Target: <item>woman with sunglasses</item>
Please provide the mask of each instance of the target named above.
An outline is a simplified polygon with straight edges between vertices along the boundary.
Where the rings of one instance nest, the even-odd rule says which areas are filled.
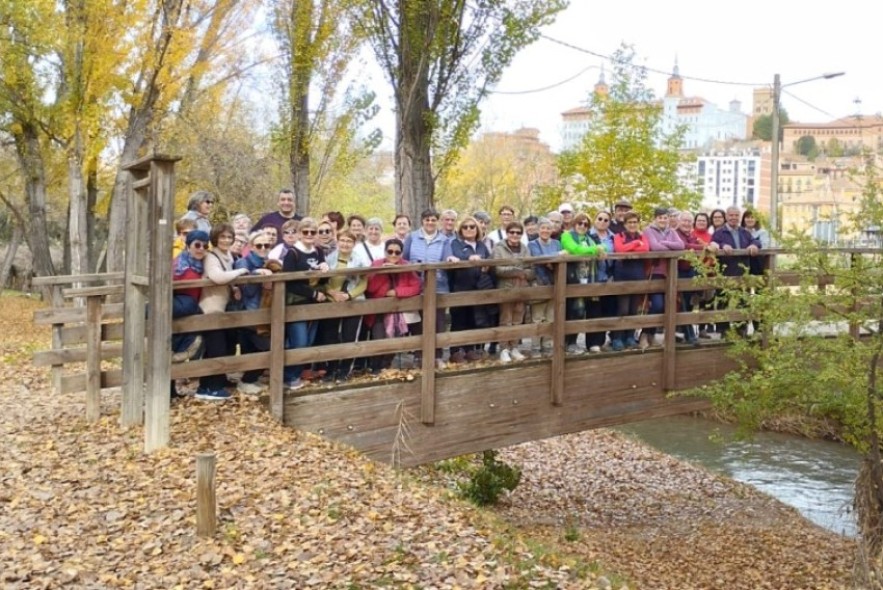
[[[314,218],[306,217],[299,222],[299,238],[288,251],[282,261],[282,272],[299,272],[314,271],[327,272],[329,268],[322,252],[316,245],[318,224]],[[321,277],[292,280],[286,282],[286,305],[297,305],[326,302],[328,298],[325,293],[325,279]],[[295,321],[286,324],[286,349],[296,349],[312,346],[317,331],[318,323],[314,321]],[[290,390],[298,390],[306,384],[300,379],[304,369],[304,365],[286,365],[283,376],[286,388]]]
[[[560,241],[565,252],[570,255],[584,257],[607,256],[603,245],[599,244],[589,232],[591,224],[588,215],[582,212],[574,216],[570,229],[565,229],[562,233]],[[594,261],[589,259],[567,263],[567,284],[586,284],[598,281],[597,266]],[[588,312],[588,307],[593,305],[600,308],[600,302],[587,297],[573,297],[567,299],[566,320],[577,320],[586,319]],[[581,354],[577,342],[578,334],[570,334],[565,337],[566,351],[570,354]],[[600,345],[593,343],[591,352],[600,352]],[[591,348],[586,334],[586,348]],[[597,318],[599,312],[592,310],[592,314]]]
[[[181,218],[186,219],[190,219],[194,221],[197,229],[207,234],[211,232],[212,226],[210,218],[215,202],[215,196],[210,192],[203,190],[198,190],[191,194],[188,200],[187,213]]]
[[[422,285],[420,278],[415,271],[406,271],[401,273],[379,274],[369,275],[366,292],[368,298],[396,297],[401,298],[415,297],[421,293]],[[373,314],[365,316],[364,320],[371,332],[372,339],[379,339],[403,336],[409,333],[409,326],[403,313],[393,312],[385,314]],[[402,241],[396,238],[390,238],[385,243],[384,257],[376,259],[371,265],[372,268],[407,265],[408,261],[403,257],[404,245]],[[393,355],[381,355],[370,358],[369,369],[371,373],[376,374],[391,366]]]
[[[486,260],[491,257],[491,253],[481,240],[478,223],[474,217],[468,216],[461,220],[455,236],[447,245],[445,260],[451,262]],[[492,318],[486,308],[491,306],[477,306],[450,307],[452,332],[492,326]],[[487,276],[484,288],[488,288],[487,283],[493,286],[493,281],[487,267],[471,267],[448,270],[450,292],[465,292],[479,290],[483,274]],[[482,358],[481,350],[484,345],[471,345],[451,351],[450,360],[456,363],[472,360],[478,360]]]
[[[174,260],[173,265],[172,281],[178,281],[197,280],[203,278],[204,268],[204,261],[209,241],[209,234],[200,230],[193,230],[186,235],[185,248]],[[199,302],[203,290],[199,287],[190,287],[185,289],[174,290],[172,302],[172,317],[175,319],[202,314]],[[172,363],[179,363],[198,357],[201,353],[203,342],[202,334],[183,333],[172,335]],[[173,380],[170,389],[172,399],[179,396]]]
[[[494,267],[499,289],[516,289],[528,286],[535,277],[535,272],[532,266],[524,263],[525,259],[529,257],[528,247],[522,243],[524,232],[523,226],[519,221],[509,222],[505,227],[505,238],[494,245],[493,256],[494,260],[508,260],[512,263]],[[499,304],[499,327],[521,325],[524,319],[525,307],[524,300]],[[502,363],[524,360],[524,356],[518,348],[519,340],[505,340],[500,342],[501,348],[499,358]]]
[[[282,261],[289,250],[293,247],[297,240],[299,228],[301,220],[291,219],[283,223],[281,229],[282,237],[282,241],[277,243],[276,245],[267,255],[268,259]],[[275,228],[271,227],[267,227],[263,230],[271,236],[271,232],[275,232]]]
[[[316,246],[321,249],[330,268],[334,269],[337,265],[338,252],[337,251],[336,232],[331,221],[327,220],[321,220],[318,225]]]
[[[264,230],[257,230],[248,236],[248,253],[234,263],[234,268],[246,270],[248,275],[257,275],[268,276],[273,272],[266,267],[269,252],[275,245],[275,240]],[[258,352],[264,352],[270,350],[269,339],[266,335],[259,335],[254,326],[240,329],[239,334],[240,354],[248,354]],[[272,291],[272,283],[257,284],[252,283],[240,285],[242,296],[241,304],[243,310],[261,310],[263,293]],[[237,387],[239,392],[250,395],[259,395],[264,389],[259,383],[259,379],[264,370],[257,369],[245,372]]]
[[[610,253],[614,252],[614,233],[609,229],[614,216],[608,211],[602,210],[595,217],[594,226],[589,232],[592,239]],[[593,319],[613,317],[617,316],[617,298],[613,295],[605,295],[594,300],[587,307],[586,319]],[[606,256],[601,256],[594,260],[595,267],[594,282],[603,283],[612,281],[615,262],[606,258]],[[599,352],[606,342],[607,338],[607,332],[586,333],[586,346],[590,352]]]

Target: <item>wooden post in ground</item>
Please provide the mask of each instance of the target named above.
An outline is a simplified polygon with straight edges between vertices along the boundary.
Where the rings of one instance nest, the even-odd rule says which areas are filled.
[[[555,281],[553,287],[553,352],[551,366],[551,377],[550,400],[553,405],[562,405],[564,392],[565,358],[566,353],[565,346],[566,311],[566,262],[557,262],[555,268]]]
[[[197,512],[196,516],[198,537],[213,537],[216,531],[217,521],[216,494],[215,490],[216,456],[212,453],[204,453],[197,456],[196,460]]]
[[[284,391],[283,374],[285,362],[284,358],[285,354],[284,338],[285,334],[285,293],[286,282],[278,281],[273,284],[273,295],[271,307],[270,334],[270,367],[269,394],[271,415],[281,423],[284,421]]]
[[[93,295],[87,297],[86,306],[86,420],[91,421],[96,421],[100,419],[101,409],[101,353],[102,345],[101,307],[103,296]]]
[[[64,365],[52,365],[51,370],[52,390],[57,394],[62,393],[62,378],[64,374]],[[62,335],[64,324],[52,324],[52,350],[60,350],[64,348],[62,340]],[[62,289],[61,285],[54,285],[47,288],[51,294],[50,300],[53,308],[63,307]]]
[[[437,304],[437,277],[435,269],[424,272],[422,317],[423,337],[422,360],[421,416],[421,423],[426,424],[434,424],[435,420],[436,393],[435,372],[435,362],[437,318],[436,310]]]

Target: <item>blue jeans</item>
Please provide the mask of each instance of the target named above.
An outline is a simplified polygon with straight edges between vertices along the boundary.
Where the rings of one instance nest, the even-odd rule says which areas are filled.
[[[287,323],[285,327],[285,350],[303,348],[311,346],[315,339],[318,325],[318,322],[313,321],[311,322],[302,321]],[[305,366],[303,365],[285,365],[283,373],[283,378],[285,382],[290,382],[299,379]]]
[[[184,294],[174,294],[172,304],[172,317],[175,319],[203,313],[197,301],[192,297]],[[187,349],[194,341],[196,333],[183,333],[172,335],[172,352],[181,352]]]

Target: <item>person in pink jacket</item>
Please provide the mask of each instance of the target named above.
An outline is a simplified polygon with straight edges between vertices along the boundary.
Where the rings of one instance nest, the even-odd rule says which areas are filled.
[[[657,207],[654,211],[654,221],[644,230],[643,235],[650,251],[683,251],[685,247],[683,242],[669,223],[669,209],[662,207]],[[668,259],[652,259],[647,274],[649,279],[663,279],[667,278]],[[650,308],[648,314],[660,314],[664,312],[665,302],[663,293],[651,293],[649,297]],[[657,329],[656,327],[650,327],[642,330],[638,346],[643,350],[653,344]]]

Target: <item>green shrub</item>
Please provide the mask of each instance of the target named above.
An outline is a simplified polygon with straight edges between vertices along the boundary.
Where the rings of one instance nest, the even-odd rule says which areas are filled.
[[[482,458],[482,465],[472,473],[467,481],[457,483],[461,495],[479,506],[483,506],[495,504],[504,490],[513,491],[520,482],[521,472],[517,467],[513,467],[501,461],[496,458],[496,450],[483,451]]]

